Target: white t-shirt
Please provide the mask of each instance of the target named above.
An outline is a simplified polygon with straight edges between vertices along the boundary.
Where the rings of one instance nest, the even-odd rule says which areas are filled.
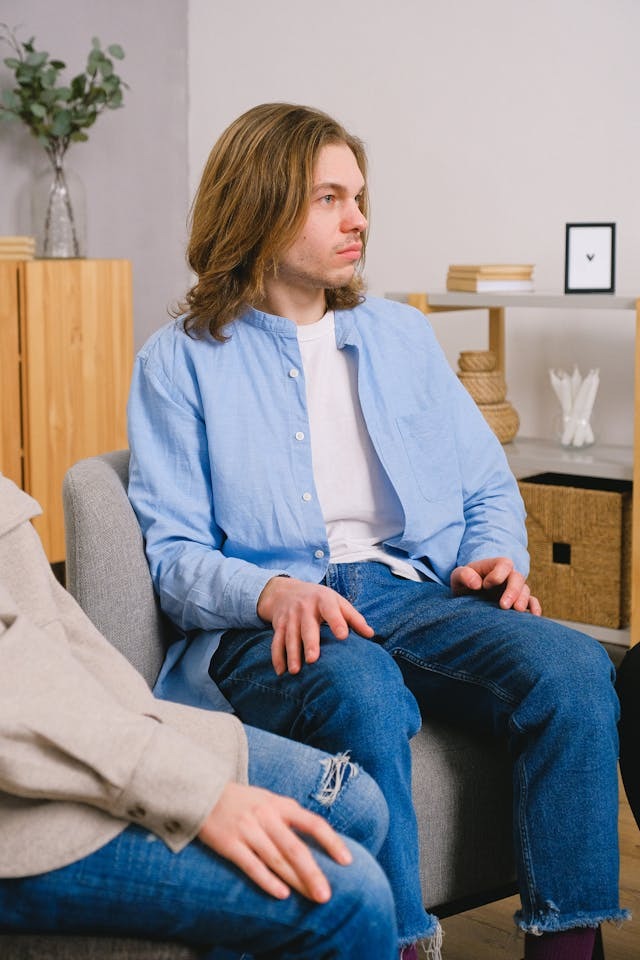
[[[298,326],[297,333],[305,375],[314,479],[326,527],[332,563],[376,561],[386,564],[396,573],[410,579],[421,580],[422,576],[411,565],[386,551],[382,542],[402,532],[404,522],[402,508],[372,444],[363,417],[358,396],[356,361],[348,348],[338,350],[336,343],[333,311],[329,311],[316,323]]]

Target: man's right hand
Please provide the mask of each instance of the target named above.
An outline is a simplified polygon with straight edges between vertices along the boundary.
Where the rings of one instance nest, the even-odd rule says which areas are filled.
[[[319,903],[327,902],[332,897],[329,883],[313,857],[308,846],[297,834],[304,833],[317,842],[339,864],[348,865],[353,859],[342,839],[322,817],[307,810],[294,800],[260,788],[229,781],[198,834],[200,840],[221,856],[231,861],[262,889],[278,899],[287,899],[292,887],[305,897]]]
[[[287,577],[275,577],[267,582],[258,600],[257,611],[260,617],[273,625],[272,661],[276,674],[281,675],[288,671],[294,674],[299,672],[302,666],[302,656],[307,664],[317,661],[320,655],[320,625],[326,622],[337,639],[344,640],[352,629],[363,637],[370,638],[375,634],[365,619],[348,601],[335,591],[325,586]]]

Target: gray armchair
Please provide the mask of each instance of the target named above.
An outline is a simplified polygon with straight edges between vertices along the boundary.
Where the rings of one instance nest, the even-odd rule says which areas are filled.
[[[511,770],[506,746],[484,738],[474,737],[430,720],[412,741],[414,766],[413,793],[420,826],[422,882],[426,906],[442,917],[515,893],[515,872],[512,853]],[[68,472],[63,486],[67,543],[67,586],[97,627],[153,685],[162,661],[167,640],[167,626],[157,604],[144,553],[142,535],[127,497],[128,451],[118,451],[78,462]],[[95,938],[90,946],[78,944],[77,952],[54,952],[47,947],[39,952],[2,953],[3,941],[0,936],[0,954],[23,960],[46,957],[145,960],[190,960],[198,954],[182,945],[135,943],[128,953],[121,940]],[[32,939],[13,937],[14,941]]]

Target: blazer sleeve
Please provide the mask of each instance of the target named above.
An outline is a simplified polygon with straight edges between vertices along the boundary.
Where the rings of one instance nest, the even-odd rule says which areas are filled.
[[[187,732],[192,724],[196,737],[179,729],[180,724],[162,721],[163,706],[150,695],[139,712],[119,702],[75,655],[64,639],[64,631],[38,627],[16,607],[9,592],[0,585],[0,790],[19,797],[72,801],[92,805],[119,819],[140,823],[163,839],[172,850],[178,851],[195,837],[226,784],[246,762],[246,739],[238,718],[171,705],[176,716],[185,714]]]

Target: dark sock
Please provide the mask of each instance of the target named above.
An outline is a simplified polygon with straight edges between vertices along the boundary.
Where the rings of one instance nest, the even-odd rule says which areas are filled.
[[[525,934],[525,960],[591,960],[595,941],[596,929],[592,928],[581,927],[558,932],[545,933],[539,936],[529,934]]]

